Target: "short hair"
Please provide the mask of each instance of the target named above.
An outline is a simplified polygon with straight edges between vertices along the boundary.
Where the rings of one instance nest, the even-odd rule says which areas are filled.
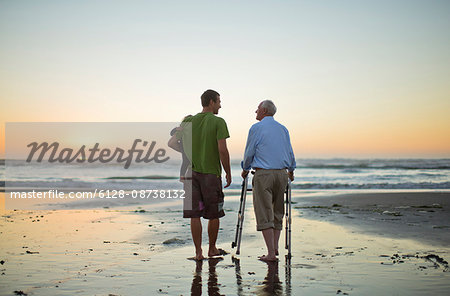
[[[269,116],[273,116],[276,113],[277,109],[273,101],[269,100],[265,100],[261,103],[261,107],[267,109],[267,113]]]
[[[211,100],[215,103],[217,101],[217,97],[221,95],[220,94],[214,90],[208,89],[202,94],[201,98],[201,102],[203,107],[207,107],[209,104]]]

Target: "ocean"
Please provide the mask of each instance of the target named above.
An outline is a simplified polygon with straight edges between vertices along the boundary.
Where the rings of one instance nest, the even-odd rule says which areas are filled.
[[[349,159],[337,158],[335,159],[297,159],[297,167],[295,173],[295,180],[292,184],[292,188],[296,190],[329,190],[388,189],[392,190],[401,189],[450,189],[450,159]],[[179,162],[168,162],[155,168],[154,166],[142,164],[133,165],[128,169],[124,169],[122,164],[107,164],[91,165],[72,163],[74,164],[30,164],[24,165],[24,161],[4,160],[0,162],[0,187],[31,189],[36,188],[50,188],[54,189],[67,188],[75,188],[92,189],[101,188],[130,190],[152,188],[164,189],[181,188],[181,184],[178,180],[179,168]],[[240,160],[232,160],[232,171],[233,183],[227,190],[240,189],[242,179],[241,177]]]

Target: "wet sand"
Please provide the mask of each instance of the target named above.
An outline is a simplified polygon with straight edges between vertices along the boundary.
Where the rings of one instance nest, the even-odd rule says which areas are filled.
[[[436,246],[450,246],[450,192],[387,192],[383,193],[361,193],[325,195],[320,195],[301,198],[293,207],[303,213],[305,217],[347,226],[362,233],[369,233],[374,235],[413,239]]]
[[[239,202],[236,197],[226,197],[226,215],[221,221],[218,245],[231,253],[222,257],[198,262],[187,260],[193,253],[188,221],[182,218],[179,206],[172,204],[124,208],[33,211],[4,211],[0,218],[0,295],[202,295],[321,295],[325,294],[352,295],[401,295],[448,294],[450,287],[448,261],[450,257],[450,247],[447,243],[449,210],[447,193],[421,193],[429,197],[408,194],[402,199],[381,193],[369,196],[365,203],[359,194],[320,196],[294,192],[293,219],[293,257],[290,263],[286,261],[283,248],[279,263],[267,264],[256,259],[266,251],[261,234],[256,231],[251,199],[248,200],[243,236],[241,255],[235,256],[230,244],[234,237]],[[429,219],[424,224],[411,218]],[[204,236],[203,248],[207,251],[207,240]],[[415,208],[415,206],[434,205],[434,207]],[[377,211],[370,211],[376,203]],[[284,245],[284,231],[280,243]],[[413,232],[404,231],[412,226]]]

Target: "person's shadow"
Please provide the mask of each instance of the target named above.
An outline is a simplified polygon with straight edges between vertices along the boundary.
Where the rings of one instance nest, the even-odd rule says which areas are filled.
[[[216,266],[219,262],[223,260],[223,258],[209,258],[208,261],[208,280],[207,284],[208,290],[208,296],[216,296],[220,295],[219,287],[216,270]],[[191,296],[197,296],[202,295],[202,274],[203,260],[199,260],[201,261],[196,261],[196,269],[194,274],[192,283],[191,288]]]

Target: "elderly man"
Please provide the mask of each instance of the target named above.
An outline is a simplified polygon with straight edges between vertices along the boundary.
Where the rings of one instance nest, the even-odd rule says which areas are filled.
[[[287,185],[288,179],[294,180],[294,172],[296,165],[295,159],[290,141],[289,131],[282,125],[272,118],[276,112],[276,108],[273,102],[269,100],[265,100],[259,104],[256,114],[256,118],[259,122],[253,125],[249,131],[244,157],[242,164],[242,177],[245,178],[252,167],[256,171],[253,180],[253,200],[254,208],[257,224],[257,230],[262,232],[268,251],[268,255],[260,256],[259,259],[263,261],[277,261],[278,249],[278,243],[282,226],[282,221],[284,214],[283,197]]]

